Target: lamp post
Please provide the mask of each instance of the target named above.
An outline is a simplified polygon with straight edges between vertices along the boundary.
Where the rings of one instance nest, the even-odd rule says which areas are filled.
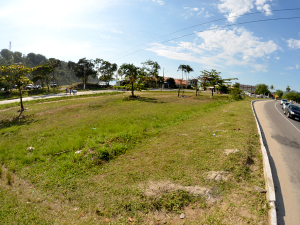
[[[87,69],[86,64],[84,64],[84,91],[85,89],[85,85],[86,79],[85,76],[86,78],[86,73]]]

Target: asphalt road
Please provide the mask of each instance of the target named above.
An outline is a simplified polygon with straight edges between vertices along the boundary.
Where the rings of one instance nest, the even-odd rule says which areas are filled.
[[[254,103],[254,107],[259,121],[261,125],[263,134],[264,141],[266,145],[269,156],[276,196],[276,200],[277,220],[279,225],[287,224],[288,225],[300,225],[300,122],[286,117],[281,108],[280,101],[270,100],[272,101],[259,101]]]

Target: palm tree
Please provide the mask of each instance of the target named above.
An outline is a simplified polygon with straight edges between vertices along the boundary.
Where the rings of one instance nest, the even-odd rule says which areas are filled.
[[[290,92],[290,86],[287,86],[286,91],[286,92]]]
[[[187,83],[189,80],[189,73],[194,71],[193,68],[192,68],[188,65],[186,65],[186,71],[188,74]]]
[[[178,68],[178,70],[176,71],[182,70],[182,81],[180,85],[179,84],[178,98],[179,96],[180,90],[183,80],[183,72],[186,72],[187,71],[186,66],[186,65],[181,64]]]

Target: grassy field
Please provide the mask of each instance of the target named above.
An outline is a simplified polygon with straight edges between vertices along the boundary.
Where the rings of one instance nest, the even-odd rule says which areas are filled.
[[[254,190],[254,186],[264,187],[264,182],[259,138],[249,99],[237,102],[228,102],[227,96],[218,95],[211,98],[209,94],[201,94],[197,98],[190,93],[180,99],[175,92],[136,92],[141,97],[136,100],[130,100],[127,93],[114,95],[83,96],[66,99],[54,99],[41,102],[24,103],[27,109],[20,120],[13,120],[17,115],[17,108],[9,108],[5,107],[0,110],[0,169],[0,220],[2,224],[229,224],[267,224],[267,209],[266,196]],[[211,171],[222,171],[223,180],[219,181],[206,179]],[[225,149],[238,149],[238,153],[225,154]],[[181,213],[185,213],[185,219],[180,219]]]

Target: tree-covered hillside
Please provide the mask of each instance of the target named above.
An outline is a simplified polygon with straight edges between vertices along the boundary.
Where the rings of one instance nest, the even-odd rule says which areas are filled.
[[[2,49],[0,53],[0,65],[6,66],[17,63],[22,63],[26,66],[29,67],[33,67],[44,64],[49,62],[48,58],[46,58],[46,56],[40,54],[30,53],[26,55],[21,53],[22,52],[16,51],[14,52],[7,49]],[[64,85],[82,81],[77,78],[72,70],[70,70],[69,71],[67,62],[63,61],[61,61],[61,66],[56,69],[55,72],[56,78],[56,82],[60,85]],[[97,82],[97,78],[93,79],[93,77],[89,78],[89,82]]]

